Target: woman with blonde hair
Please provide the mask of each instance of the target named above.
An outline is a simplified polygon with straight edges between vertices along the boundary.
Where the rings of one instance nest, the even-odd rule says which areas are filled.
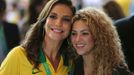
[[[101,10],[93,8],[86,8],[78,11],[76,15],[74,16],[73,21],[72,29],[71,34],[71,40],[73,47],[78,55],[80,55],[80,56],[76,61],[75,66],[74,75],[129,75],[129,72],[126,63],[124,59],[124,55],[121,49],[120,40],[118,35],[116,31],[116,29],[112,23],[111,19]]]

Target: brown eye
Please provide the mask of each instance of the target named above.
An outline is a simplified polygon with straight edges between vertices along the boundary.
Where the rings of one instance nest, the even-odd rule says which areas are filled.
[[[69,17],[64,17],[62,18],[63,22],[70,24],[71,22],[71,18]]]
[[[71,36],[72,36],[76,35],[76,32],[71,32]]]
[[[87,32],[83,32],[82,35],[89,35],[89,33]]]
[[[54,15],[49,15],[48,17],[52,19],[56,19],[57,17]]]
[[[63,20],[70,23],[71,21],[71,19],[69,18],[63,18]]]

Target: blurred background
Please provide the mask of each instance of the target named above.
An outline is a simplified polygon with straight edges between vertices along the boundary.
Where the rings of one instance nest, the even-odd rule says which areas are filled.
[[[6,19],[8,22],[17,24],[21,35],[21,39],[22,41],[24,37],[26,32],[28,29],[30,24],[34,23],[36,20],[38,15],[48,0],[6,0],[7,7],[6,10]],[[107,13],[113,20],[113,21],[130,15],[134,13],[134,0],[70,0],[74,3],[73,4],[76,8],[78,10],[82,8],[89,7],[89,6],[94,7],[101,9],[104,9]]]

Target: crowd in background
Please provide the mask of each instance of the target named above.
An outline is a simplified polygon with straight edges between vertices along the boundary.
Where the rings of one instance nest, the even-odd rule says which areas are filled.
[[[37,0],[39,1],[35,0],[6,0],[7,4],[6,19],[8,22],[15,23],[17,24],[21,34],[21,39],[23,40],[25,34],[27,29],[28,29],[28,26],[26,24],[30,25],[31,24],[35,22],[36,20],[36,18],[41,10],[41,8],[45,5],[48,0]],[[114,20],[115,20],[126,17],[133,14],[134,12],[134,0],[72,0],[73,5],[75,6],[77,10],[87,7],[95,7],[100,9],[104,9],[109,16]]]
[[[96,7],[96,8],[104,10],[109,16],[113,21],[117,27],[124,51],[123,51],[126,57],[127,62],[129,67],[131,71],[134,71],[134,58],[133,60],[134,54],[134,48],[131,48],[134,46],[134,39],[133,41],[134,35],[130,33],[134,33],[134,7],[134,0],[72,0],[73,5],[75,6],[77,10],[79,10],[86,7]],[[6,5],[5,19],[8,23],[12,23],[12,24],[17,26],[18,27],[19,35],[20,38],[19,43],[23,40],[26,34],[26,33],[30,26],[31,25],[37,21],[37,18],[43,7],[46,3],[49,0],[6,0],[7,7]],[[127,24],[133,25],[133,26],[128,27],[128,26],[125,27],[124,30],[122,33],[120,30],[120,28],[123,28],[118,25],[122,24],[120,25],[129,25]],[[123,23],[119,23],[117,22],[122,22],[122,18],[123,19]],[[15,37],[8,36],[12,39]],[[125,28],[129,29],[127,30],[129,31],[125,30]],[[13,36],[18,36],[18,34],[17,34]],[[131,19],[130,18],[130,16],[133,16]],[[124,21],[125,19],[127,22],[125,21],[125,24]],[[2,54],[0,54],[0,58],[1,56]],[[13,35],[14,33],[10,34]],[[2,61],[1,59],[0,64]],[[129,19],[131,21],[129,22]],[[127,37],[127,39],[124,38]],[[12,49],[10,48],[9,48],[7,49]],[[1,24],[1,20],[0,22]],[[9,31],[8,33],[10,33]],[[129,42],[128,40],[129,38]],[[2,42],[1,40],[0,42]],[[10,42],[12,42],[11,40]],[[131,43],[132,41],[133,43]],[[1,53],[1,49],[0,52]],[[124,34],[126,35],[123,35]]]

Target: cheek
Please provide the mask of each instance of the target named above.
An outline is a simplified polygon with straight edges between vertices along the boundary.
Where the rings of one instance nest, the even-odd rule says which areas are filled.
[[[52,25],[52,22],[51,21],[47,19],[45,23],[43,24],[45,24],[44,27],[47,32],[49,30],[51,25]]]
[[[63,25],[66,30],[68,30],[68,33],[70,31],[71,27],[70,25]]]
[[[71,26],[64,26],[63,29],[64,29],[66,34],[69,35],[71,28]]]
[[[75,39],[76,38],[71,36],[71,43],[74,44],[75,40]]]
[[[49,27],[47,23],[45,23],[44,28],[47,33]]]
[[[54,24],[51,20],[47,18],[45,24],[45,25],[49,26],[47,25],[51,25]]]
[[[89,37],[87,41],[88,41],[89,45],[94,46],[94,41],[92,37]]]

